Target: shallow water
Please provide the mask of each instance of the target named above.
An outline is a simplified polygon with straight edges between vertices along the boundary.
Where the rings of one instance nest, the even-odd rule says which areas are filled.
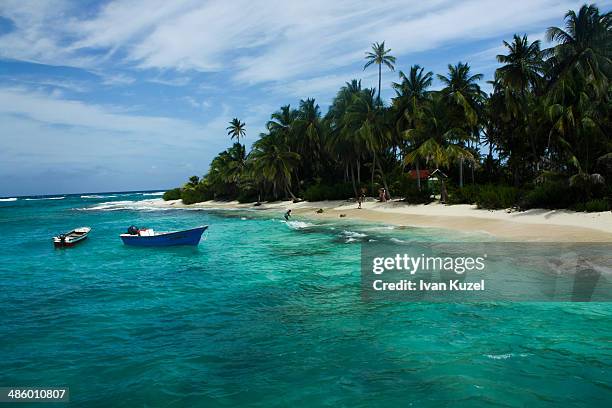
[[[214,407],[219,406],[438,406],[447,404],[474,406],[606,406],[612,401],[612,307],[608,304],[534,303],[440,304],[365,302],[360,298],[359,245],[373,241],[448,241],[449,235],[439,231],[339,222],[281,221],[281,213],[226,211],[160,210],[137,203],[156,196],[114,193],[67,196],[62,199],[0,201],[0,229],[5,240],[0,257],[1,356],[0,386],[70,386],[71,406],[103,407],[166,406]],[[124,247],[118,237],[130,224],[168,230],[210,224],[208,238],[196,248],[149,249]],[[84,224],[93,227],[89,240],[70,250],[55,250],[50,242],[53,235]],[[483,237],[452,234],[452,239],[478,240]]]

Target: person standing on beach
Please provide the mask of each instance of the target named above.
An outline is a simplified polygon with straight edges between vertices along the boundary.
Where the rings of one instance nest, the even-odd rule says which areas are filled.
[[[362,207],[362,195],[359,195],[358,198],[358,209],[361,209]]]
[[[288,221],[291,216],[291,211],[293,210],[289,209],[284,215],[285,220]]]

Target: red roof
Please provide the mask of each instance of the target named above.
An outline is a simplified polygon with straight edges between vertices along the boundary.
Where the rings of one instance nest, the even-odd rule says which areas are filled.
[[[430,176],[430,170],[424,169],[423,170],[419,170],[419,174],[421,180],[426,179]],[[415,170],[410,170],[408,173],[409,177],[412,179],[416,179],[417,177],[417,171]]]

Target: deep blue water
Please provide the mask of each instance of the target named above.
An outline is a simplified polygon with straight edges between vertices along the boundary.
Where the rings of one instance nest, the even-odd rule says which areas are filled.
[[[281,213],[154,210],[137,202],[155,196],[108,194],[98,197],[67,196],[63,199],[0,201],[0,230],[3,240],[0,263],[0,386],[70,386],[71,406],[95,407],[340,406],[493,406],[498,407],[609,406],[612,401],[612,308],[611,304],[533,303],[444,304],[365,302],[360,297],[359,244],[369,240],[416,239],[423,241],[449,240],[445,232],[422,229],[392,229],[382,226],[342,223],[281,222]],[[130,224],[168,230],[210,224],[209,235],[197,248],[148,249],[124,247],[118,237]],[[84,224],[93,227],[89,240],[67,251],[53,249],[51,236]]]

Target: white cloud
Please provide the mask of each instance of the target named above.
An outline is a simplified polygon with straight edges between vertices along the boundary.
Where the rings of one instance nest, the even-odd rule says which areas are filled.
[[[220,116],[207,122],[206,126],[200,126],[190,121],[160,116],[148,116],[129,113],[129,109],[122,107],[111,107],[86,103],[76,100],[64,99],[59,95],[27,90],[22,88],[0,88],[0,114],[21,117],[52,127],[58,126],[81,129],[83,132],[92,131],[106,132],[114,143],[120,143],[122,135],[143,142],[149,143],[155,141],[177,145],[190,146],[203,141],[218,143],[225,127],[225,117]]]
[[[169,117],[140,115],[130,112],[130,108],[92,104],[64,98],[53,93],[14,87],[10,88],[0,87],[0,180],[0,191],[4,194],[40,192],[54,192],[95,189],[166,187],[181,183],[185,176],[184,163],[192,163],[192,168],[188,171],[203,174],[213,156],[227,146],[226,130],[229,107],[223,106],[218,115],[209,117],[204,124]],[[42,178],[46,172],[67,172],[65,177]],[[90,176],[97,179],[92,186],[87,182]],[[29,190],[23,190],[21,184],[31,186]],[[156,173],[148,175],[147,170]]]
[[[260,1],[238,0],[231,1],[211,0],[203,3],[195,0],[115,0],[102,7],[96,15],[87,19],[72,17],[65,23],[70,10],[68,3],[60,0],[26,5],[15,1],[4,2],[1,13],[15,21],[18,31],[0,38],[0,53],[6,57],[78,65],[85,65],[118,60],[126,66],[160,69],[210,71],[228,71],[239,82],[252,84],[269,81],[301,80],[305,77],[330,75],[330,71],[345,68],[362,60],[369,43],[384,39],[397,57],[444,46],[489,38],[518,31],[532,30],[553,18],[561,23],[564,10],[580,7],[580,2],[569,0],[519,0],[503,3],[491,0],[466,1],[436,0],[425,2],[395,0],[382,2],[341,0],[332,2],[321,0],[294,2],[275,0]]]

